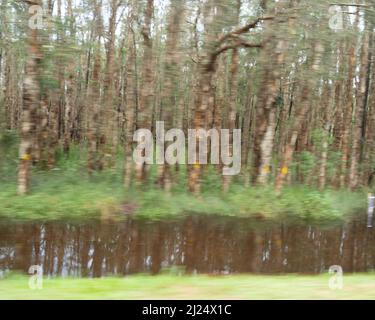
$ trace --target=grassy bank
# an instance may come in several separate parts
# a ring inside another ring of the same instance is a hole
[[[375,299],[375,274],[370,274],[344,275],[344,286],[342,290],[331,290],[328,285],[329,275],[311,276],[288,275],[284,276],[263,276],[249,275],[227,276],[199,276],[191,277],[183,276],[179,277],[163,275],[159,276],[134,276],[123,278],[81,279],[43,279],[43,290],[30,290],[28,284],[29,278],[24,276],[13,276],[0,280],[0,299],[136,299],[265,299]]]
[[[366,191],[355,192],[328,190],[322,192],[302,186],[286,187],[280,197],[276,195],[271,187],[259,188],[244,188],[239,183],[235,183],[227,195],[220,194],[220,181],[207,181],[202,196],[199,200],[186,192],[185,183],[179,183],[171,195],[166,194],[151,184],[141,190],[132,190],[125,192],[122,185],[121,176],[115,172],[109,172],[96,175],[90,178],[80,171],[71,169],[61,169],[48,172],[34,172],[33,179],[32,194],[21,197],[16,194],[16,183],[7,181],[2,183],[0,191],[0,218],[20,220],[82,219],[92,218],[121,219],[130,214],[138,217],[154,219],[169,217],[179,217],[185,214],[211,214],[227,216],[254,217],[261,220],[294,219],[306,221],[339,221],[347,219],[353,214],[359,212],[364,212],[366,205]]]
[[[122,155],[118,155],[117,167],[88,177],[86,167],[85,151],[74,146],[68,158],[62,154],[58,155],[55,168],[51,170],[39,170],[34,168],[32,175],[31,194],[23,197],[17,196],[16,191],[17,161],[17,149],[14,140],[4,151],[5,157],[0,158],[0,218],[19,220],[84,219],[92,218],[121,219],[129,214],[145,218],[158,219],[166,217],[179,217],[185,214],[211,214],[227,216],[253,217],[273,220],[289,218],[306,221],[340,221],[355,213],[364,212],[367,200],[366,189],[355,193],[327,189],[323,192],[302,186],[285,187],[281,198],[276,195],[272,187],[256,188],[252,187],[244,188],[241,176],[235,177],[230,192],[226,195],[221,194],[221,176],[212,169],[206,171],[202,185],[202,194],[199,200],[187,192],[187,180],[185,168],[181,167],[177,175],[172,195],[167,195],[155,186],[156,174],[156,167],[151,168],[149,178],[141,190],[132,190],[125,192],[122,183],[123,178]]]

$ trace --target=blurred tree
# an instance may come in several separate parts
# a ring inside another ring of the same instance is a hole
[[[167,1],[141,0],[61,0],[31,1],[1,0],[0,20],[0,136],[16,135],[20,136],[18,183],[20,195],[28,192],[31,166],[36,165],[43,170],[55,168],[58,154],[69,157],[72,148],[79,143],[82,155],[87,155],[87,170],[90,175],[99,170],[113,169],[120,153],[124,158],[124,187],[129,189],[134,182],[139,186],[149,185],[149,166],[133,164],[133,134],[138,127],[155,131],[155,121],[164,120],[166,130],[176,127],[188,135],[188,129],[209,129],[213,128],[242,129],[242,179],[245,185],[272,185],[281,193],[284,185],[301,183],[322,189],[329,186],[356,189],[373,183],[375,118],[374,113],[374,2],[370,0],[336,5],[327,0],[270,0],[264,1],[242,0],[175,0]],[[156,184],[170,194],[178,177],[187,176],[187,189],[198,195],[208,175],[221,175],[222,163],[213,170],[207,170],[208,165],[197,162],[189,167],[161,165],[156,168]],[[34,4],[44,8],[42,29],[31,29],[27,27],[31,15],[28,10]],[[221,177],[221,186],[224,193],[229,190],[236,177]],[[232,136],[228,152],[233,153]],[[182,169],[186,169],[186,175],[180,174]],[[205,138],[197,136],[195,141]]]

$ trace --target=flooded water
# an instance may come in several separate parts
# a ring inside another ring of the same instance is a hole
[[[345,272],[363,272],[375,270],[375,230],[367,228],[365,221],[358,221],[340,226],[324,227],[293,225],[289,224],[257,225],[250,220],[235,218],[201,217],[195,216],[179,221],[166,221],[150,222],[132,219],[119,223],[95,223],[85,224],[56,222],[39,224],[27,224],[0,222],[0,273],[15,270],[26,272],[31,265],[41,265],[45,275],[92,277],[146,273],[156,274],[163,271],[212,274],[249,273],[324,273],[331,265],[341,265]]]

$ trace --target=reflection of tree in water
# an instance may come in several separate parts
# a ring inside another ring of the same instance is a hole
[[[19,270],[25,273],[30,265],[43,265],[44,273],[48,275],[70,275],[88,277],[97,277],[114,274],[124,275],[144,272],[156,274],[168,267],[183,267],[187,273],[209,273],[213,274],[236,273],[317,273],[325,271],[332,265],[342,265],[345,272],[359,272],[371,270],[375,267],[374,233],[364,225],[357,222],[333,228],[322,228],[307,226],[290,226],[286,224],[253,228],[253,223],[245,219],[219,219],[215,217],[202,217],[194,216],[182,221],[155,222],[151,223],[140,220],[129,219],[125,222],[116,224],[94,223],[87,225],[58,223],[5,225],[0,226],[0,270]]]

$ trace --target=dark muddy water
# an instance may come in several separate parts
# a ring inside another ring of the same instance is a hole
[[[249,220],[234,218],[200,217],[195,216],[179,221],[168,221],[150,222],[130,219],[120,223],[95,223],[85,224],[71,223],[16,224],[0,221],[0,273],[15,270],[26,272],[31,265],[41,265],[45,275],[52,275],[93,277],[139,273],[149,273],[156,274],[168,269],[178,272],[216,274],[243,273],[320,273],[326,271],[331,265],[341,265],[345,272],[362,272],[375,270],[375,230],[367,228],[365,221],[358,221],[340,226],[323,227],[289,224],[257,225]]]

